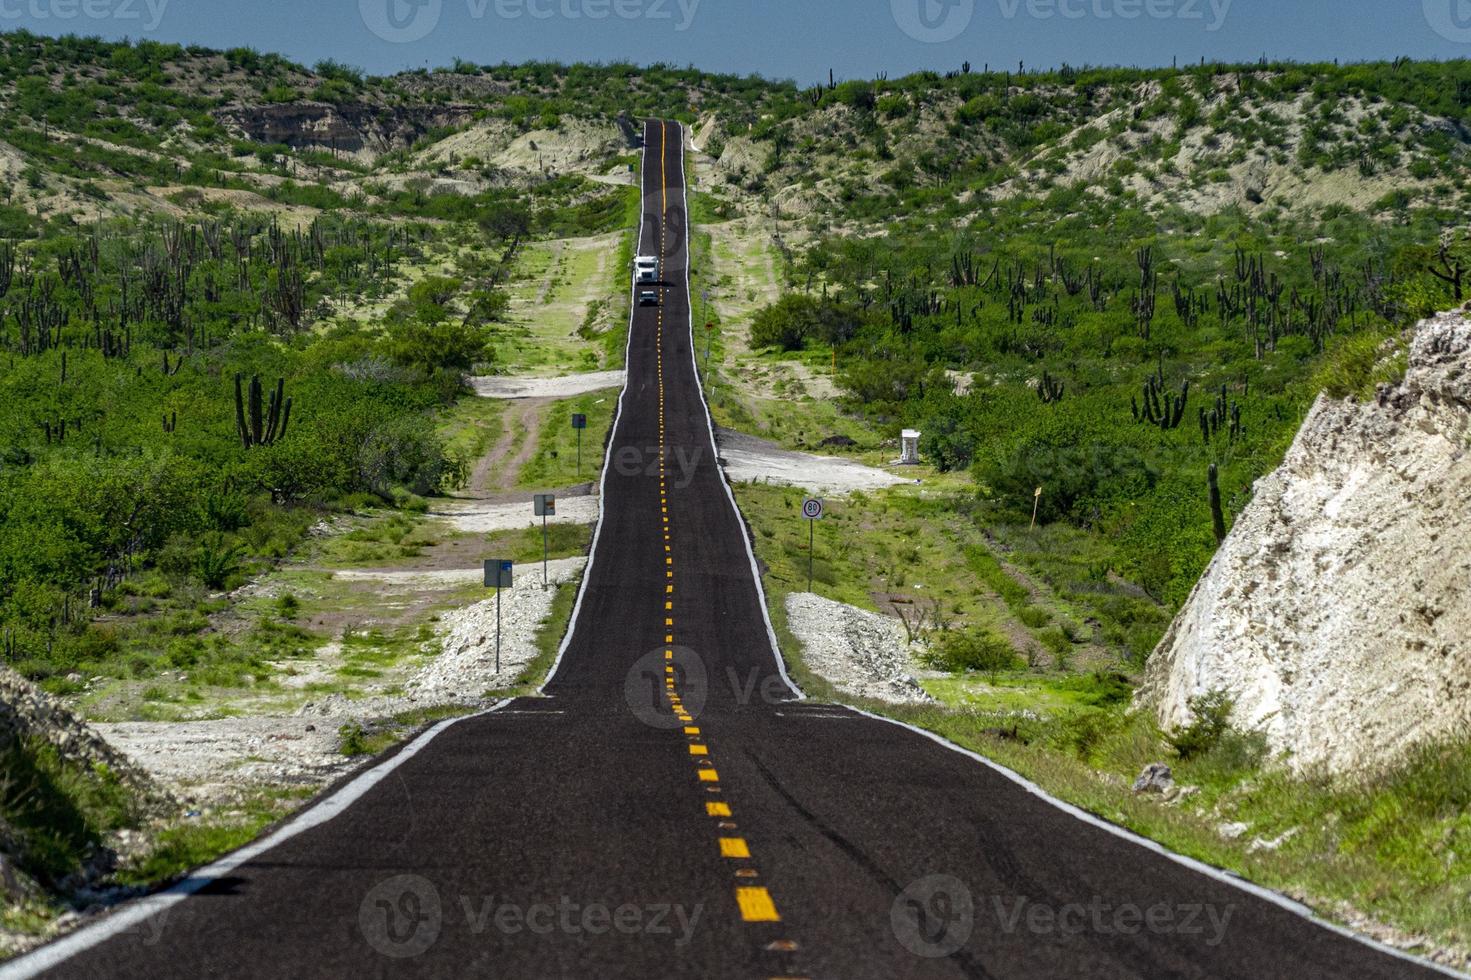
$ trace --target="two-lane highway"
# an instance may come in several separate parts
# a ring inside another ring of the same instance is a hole
[[[640,253],[661,256],[660,305],[634,308],[627,352],[628,375],[603,472],[600,523],[570,632],[544,694],[433,729],[260,842],[204,870],[171,893],[118,909],[86,929],[0,970],[0,977],[48,971],[58,977],[1088,977],[1384,978],[1433,975],[1433,970],[1320,925],[1273,896],[1245,889],[1048,800],[1015,778],[912,729],[800,698],[781,672],[746,533],[720,468],[695,366],[688,283],[683,131],[673,122],[646,124]]]

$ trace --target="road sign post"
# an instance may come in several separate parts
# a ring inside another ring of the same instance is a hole
[[[815,498],[809,498],[804,500],[802,507],[802,514],[809,524],[809,559],[808,592],[813,592],[813,562],[815,542],[815,522],[823,517],[824,509],[822,500]]]
[[[537,494],[534,499],[534,515],[542,518],[544,552],[543,561],[543,589],[548,588],[548,575],[547,571],[548,547],[547,517],[555,514],[555,496],[551,494]]]
[[[495,671],[498,676],[500,670],[501,626],[501,590],[512,587],[513,564],[510,560],[488,559],[484,561],[484,586],[496,588],[496,630],[495,653]]]
[[[710,294],[708,289],[702,289],[702,318],[705,322],[707,334],[707,340],[704,361],[704,375],[703,384],[708,384],[709,364],[714,327],[708,316],[708,305]]]
[[[582,432],[587,426],[587,415],[574,413],[571,417],[571,424],[576,434],[577,439],[576,468],[578,478],[580,479],[581,465],[581,440]]]

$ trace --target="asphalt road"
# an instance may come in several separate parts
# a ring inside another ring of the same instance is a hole
[[[664,256],[661,306],[635,308],[628,354],[629,380],[610,447],[602,520],[571,636],[545,694],[452,724],[413,744],[285,829],[275,843],[246,851],[184,884],[191,896],[105,916],[100,924],[0,970],[0,978],[50,967],[49,977],[151,977],[1099,977],[1384,978],[1434,975],[1429,969],[1361,943],[1062,809],[1007,776],[916,732],[837,707],[796,700],[774,657],[742,525],[726,493],[695,374],[686,275],[682,135],[676,124],[647,124],[641,252]]]

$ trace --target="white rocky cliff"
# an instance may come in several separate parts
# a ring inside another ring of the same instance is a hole
[[[1137,703],[1151,706],[1167,729],[1189,721],[1188,698],[1219,687],[1235,697],[1234,723],[1262,731],[1294,769],[1346,773],[1389,764],[1417,744],[1471,732],[1471,325],[1463,314],[1446,314],[1421,323],[1414,335],[1406,378],[1365,405],[1319,397],[1280,468],[1257,482],[1254,495],[1151,659]]]

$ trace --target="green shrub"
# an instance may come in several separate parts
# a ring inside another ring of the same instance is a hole
[[[1020,669],[1023,665],[1020,657],[1006,638],[988,630],[965,629],[946,631],[932,646],[928,655],[931,662],[938,668],[954,672],[971,671],[985,672],[994,676],[1000,672]]]
[[[244,549],[238,542],[228,541],[223,534],[216,532],[203,538],[194,553],[193,571],[206,587],[218,591],[224,589],[241,569]]]
[[[1189,698],[1186,702],[1192,718],[1190,723],[1172,732],[1166,733],[1167,740],[1181,760],[1188,760],[1205,754],[1216,748],[1230,729],[1230,718],[1235,702],[1225,690],[1215,689],[1204,694]]]

